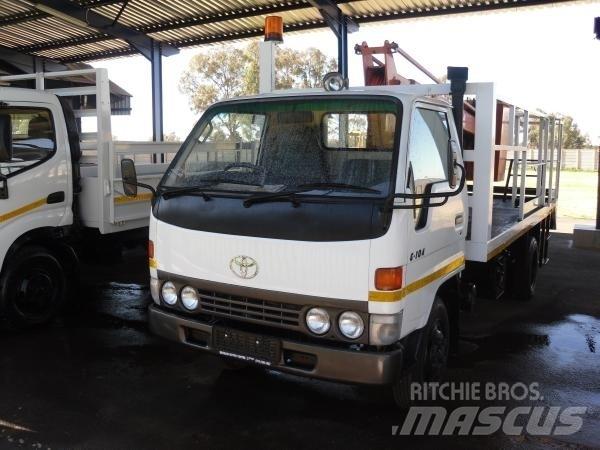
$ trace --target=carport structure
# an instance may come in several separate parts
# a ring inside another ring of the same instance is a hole
[[[459,13],[555,3],[550,0],[281,0],[221,0],[217,1],[205,0],[1,0],[0,5],[0,67],[11,74],[64,70],[72,63],[141,54],[150,61],[152,76],[153,140],[163,140],[162,84],[162,57],[175,54],[181,48],[261,36],[266,15],[278,15],[283,18],[285,31],[290,32],[329,27],[338,41],[338,66],[341,73],[348,75],[348,33],[356,31],[361,23]]]

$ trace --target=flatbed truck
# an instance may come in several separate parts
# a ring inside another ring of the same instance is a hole
[[[406,405],[410,382],[439,380],[458,338],[460,308],[469,307],[476,296],[532,298],[538,269],[548,261],[548,240],[555,221],[560,171],[560,120],[497,98],[494,83],[468,83],[465,71],[456,67],[449,72],[452,83],[344,88],[344,82],[333,83],[342,90],[281,91],[220,102],[207,109],[180,149],[156,189],[151,208],[149,255],[152,301],[149,311],[150,329],[158,335],[198,350],[292,374],[345,382],[384,386],[399,405]],[[464,98],[476,106],[471,143],[463,142],[462,127]],[[134,197],[140,185],[132,161],[122,160],[124,190]],[[498,156],[512,161],[509,183],[493,182]],[[539,146],[530,149],[528,133],[532,127],[539,127]]]
[[[55,316],[65,301],[80,272],[80,258],[85,248],[106,247],[105,238],[110,235],[109,246],[114,250],[141,230],[141,243],[146,241],[151,193],[141,193],[134,198],[125,196],[121,188],[119,161],[125,156],[134,160],[141,179],[154,186],[166,170],[167,164],[153,164],[153,156],[174,154],[179,144],[143,142],[119,142],[112,139],[111,128],[110,86],[106,69],[84,69],[69,71],[5,76],[0,78],[0,314],[18,326],[30,326],[45,323]],[[94,82],[88,85],[45,89],[54,80],[70,81],[83,77],[91,78]],[[82,118],[95,124],[95,132],[82,134],[79,124]],[[12,84],[28,82],[35,88],[19,88]],[[94,105],[76,109],[72,105]]]

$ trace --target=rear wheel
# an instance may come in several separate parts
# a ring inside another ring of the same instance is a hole
[[[539,265],[539,252],[537,239],[532,236],[528,236],[521,244],[518,248],[516,260],[513,269],[514,277],[513,294],[516,299],[523,300],[528,300],[532,298],[535,291],[537,276]]]
[[[46,323],[52,319],[58,312],[64,301],[66,290],[66,280],[63,268],[59,260],[47,250],[42,247],[30,246],[22,249],[13,257],[6,262],[6,270],[1,279],[2,301],[8,320],[17,327],[29,327]]]
[[[424,329],[417,355],[417,359],[413,367],[401,375],[392,386],[392,396],[396,405],[402,409],[408,408],[411,402],[410,393],[412,383],[433,382],[442,380],[445,375],[449,355],[450,343],[450,326],[447,308],[440,297],[436,297],[433,304],[428,322]]]

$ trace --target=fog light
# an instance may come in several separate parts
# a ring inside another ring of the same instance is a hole
[[[346,311],[340,315],[338,322],[339,328],[342,334],[346,337],[351,339],[355,339],[359,337],[363,334],[364,328],[364,323],[360,315],[354,312]]]
[[[197,292],[194,288],[189,286],[185,286],[181,292],[181,301],[185,308],[189,310],[194,310],[198,307],[199,301]]]
[[[319,308],[312,308],[307,312],[306,317],[306,323],[309,329],[314,333],[320,335],[325,334],[330,328],[330,320],[329,315],[325,309]]]
[[[160,305],[160,282],[158,279],[154,278],[151,277],[150,282],[150,290],[151,296],[154,302],[158,305]]]
[[[176,304],[178,298],[177,291],[175,286],[172,282],[168,281],[163,284],[161,292],[163,301],[168,305],[172,306]]]
[[[369,343],[372,345],[390,345],[400,340],[403,313],[402,311],[396,314],[372,314],[370,317],[370,323],[369,332],[370,336]]]

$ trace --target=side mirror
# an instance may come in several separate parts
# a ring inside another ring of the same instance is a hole
[[[0,114],[0,162],[11,162],[13,154],[12,141],[12,127],[11,116],[7,114]]]
[[[450,188],[454,189],[458,183],[457,162],[457,153],[460,149],[456,140],[450,139],[448,142],[448,160],[447,164],[448,170],[448,179]]]
[[[138,191],[137,187],[138,187],[137,175],[135,165],[132,159],[127,158],[121,160],[121,172],[123,187],[124,192],[126,196],[134,197],[137,196]]]

